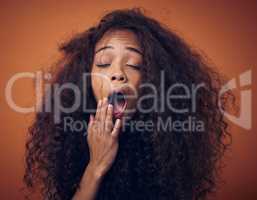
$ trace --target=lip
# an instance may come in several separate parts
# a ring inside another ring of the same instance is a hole
[[[108,97],[114,93],[114,92],[117,93],[122,93],[122,94],[124,97],[124,104],[123,104],[121,109],[117,111],[118,110],[114,110],[113,115],[115,118],[121,118],[123,116],[125,109],[126,111],[127,103],[128,103],[126,97],[126,93],[124,89],[116,89],[112,90],[109,94]]]
[[[127,88],[124,87],[120,88],[112,89],[109,93],[107,97],[108,97],[115,92],[117,93],[120,92],[126,97],[127,92],[128,94]]]

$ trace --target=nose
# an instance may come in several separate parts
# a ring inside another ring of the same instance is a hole
[[[110,78],[111,82],[116,83],[114,82],[120,83],[124,83],[128,81],[127,75],[126,74],[123,68],[123,64],[122,60],[118,60],[115,62],[113,62],[112,67],[111,67],[109,72],[110,74]]]
[[[113,81],[126,82],[127,80],[127,79],[124,73],[115,73],[111,75],[111,81]]]

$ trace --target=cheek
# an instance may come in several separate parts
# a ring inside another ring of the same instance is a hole
[[[95,97],[97,101],[104,98],[108,94],[109,88],[108,89],[109,82],[107,78],[104,73],[102,73],[98,71],[92,71],[91,76],[91,83],[94,94]]]
[[[141,79],[142,77],[140,73],[133,73],[132,77],[131,75],[130,78],[130,83],[135,87],[133,88],[138,89],[139,85],[140,87]]]
[[[95,97],[97,101],[101,98],[101,96],[99,88],[101,88],[100,84],[101,86],[101,84],[97,77],[91,77],[91,83],[93,92]]]
[[[99,72],[98,72],[93,69],[91,73],[91,83],[93,92],[95,97],[98,102],[99,98],[100,100],[102,95],[101,92],[102,94],[101,89],[103,84],[102,81],[101,76],[99,76]]]
[[[130,92],[132,92],[132,96],[130,104],[131,104],[130,107],[131,108],[135,107],[138,96],[138,92],[141,82],[142,75],[139,73],[137,73],[133,72],[133,76],[130,76],[130,79],[129,84],[132,88],[130,89],[134,89]]]

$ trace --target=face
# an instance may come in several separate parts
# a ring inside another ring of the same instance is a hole
[[[122,115],[125,116],[125,115],[129,116],[135,110],[136,102],[138,96],[137,92],[141,81],[141,76],[140,68],[142,64],[142,50],[135,34],[129,31],[125,30],[113,30],[106,32],[96,45],[94,59],[91,74],[91,81],[92,87],[96,100],[98,101],[106,97],[106,98],[111,97],[116,91],[119,95],[121,93],[125,99],[125,103],[123,108]],[[114,115],[117,109],[114,104]]]

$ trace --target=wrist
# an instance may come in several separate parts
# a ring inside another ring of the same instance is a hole
[[[104,176],[104,174],[100,168],[96,167],[91,163],[89,163],[86,169],[86,173],[94,180],[97,181],[101,181]]]
[[[91,197],[96,195],[95,194],[97,191],[103,177],[103,175],[96,170],[91,164],[88,164],[86,168],[80,183],[80,185],[74,197],[73,196],[73,200],[90,199],[94,199]]]

